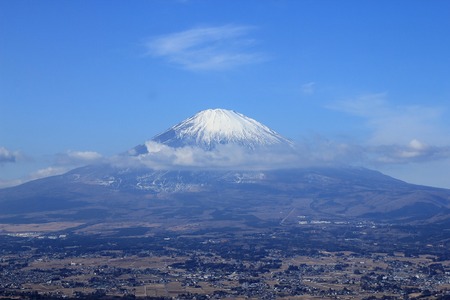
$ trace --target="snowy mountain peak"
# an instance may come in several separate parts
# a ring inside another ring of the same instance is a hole
[[[274,131],[255,120],[235,111],[223,109],[208,109],[199,112],[193,116],[172,127],[166,131],[154,137],[152,141],[168,145],[172,147],[193,146],[198,146],[204,149],[212,149],[221,144],[237,144],[252,149],[261,146],[268,146],[282,144],[291,145],[291,142]]]

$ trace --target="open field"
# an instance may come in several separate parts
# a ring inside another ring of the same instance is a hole
[[[94,297],[101,299],[131,295],[139,297],[162,297],[166,299],[190,299],[194,297],[213,297],[227,299],[313,299],[318,298],[367,299],[388,297],[399,299],[408,294],[408,298],[444,299],[450,295],[450,258],[447,239],[437,240],[439,228],[406,227],[371,223],[336,223],[325,221],[294,224],[290,219],[283,224],[269,228],[245,225],[241,227],[205,227],[205,223],[189,222],[163,231],[157,222],[128,222],[95,224],[63,223],[47,223],[38,228],[33,224],[4,227],[18,232],[3,232],[0,236],[1,243],[0,268],[0,295],[25,298],[36,292],[47,297]],[[418,237],[422,230],[431,236],[422,242]],[[222,225],[230,221],[224,220]]]
[[[37,232],[41,233],[56,232],[73,228],[85,224],[80,222],[48,222],[50,223],[16,224],[0,224],[0,233],[18,233]]]

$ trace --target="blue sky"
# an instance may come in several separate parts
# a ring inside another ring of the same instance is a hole
[[[4,1],[0,5],[0,186],[6,186],[53,174],[123,152],[201,110],[209,108],[233,109],[259,121],[332,161],[365,166],[410,182],[450,188],[450,1],[327,1],[323,0],[261,1],[198,0],[110,1]]]

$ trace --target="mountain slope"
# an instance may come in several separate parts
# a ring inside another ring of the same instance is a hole
[[[267,220],[272,220],[278,217],[274,212],[295,209],[297,214],[319,218],[344,220],[359,219],[411,222],[426,222],[430,218],[444,219],[450,215],[450,190],[445,190],[408,184],[375,171],[358,168],[318,168],[258,171],[191,170],[177,171],[115,168],[107,165],[81,167],[63,175],[43,179],[13,188],[0,190],[0,224],[4,218],[17,217],[28,220],[47,218],[57,221],[75,218],[96,210],[101,211],[92,218],[113,217],[117,221],[136,217],[135,213],[144,214],[142,207],[147,207],[146,216],[154,221],[160,218],[151,207],[163,207],[166,214],[175,216],[179,213],[194,206],[197,211],[204,213],[219,209],[231,212],[236,211],[260,215],[267,215]],[[199,221],[206,221],[201,217],[197,216]]]

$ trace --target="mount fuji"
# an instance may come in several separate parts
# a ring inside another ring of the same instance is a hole
[[[212,150],[221,145],[231,144],[240,146],[247,149],[252,150],[270,147],[293,147],[293,143],[273,130],[255,120],[235,111],[222,109],[208,109],[199,112],[193,116],[185,120],[152,138],[151,141],[169,146],[175,148],[190,146],[198,147],[204,150]],[[135,155],[144,154],[152,151],[145,145],[139,145],[132,150],[130,154]]]
[[[206,223],[222,226],[225,220],[232,222],[243,217],[263,222],[279,222],[281,218],[286,218],[285,211],[312,218],[343,220],[381,220],[393,222],[448,222],[450,218],[450,190],[434,188],[409,184],[369,169],[351,167],[257,168],[258,164],[245,164],[248,158],[254,162],[275,160],[277,156],[273,150],[294,151],[295,147],[292,142],[259,122],[234,111],[221,109],[209,109],[200,112],[113,159],[107,163],[89,165],[75,169],[65,174],[32,181],[19,186],[0,190],[0,222],[30,223],[65,221],[90,222],[115,222],[127,220],[152,222],[161,226],[177,226],[181,223]],[[245,158],[242,164],[230,165],[230,157],[218,154],[228,153],[240,149],[237,153]],[[197,159],[202,159],[202,164],[188,164]],[[218,161],[221,167],[216,168]]]

